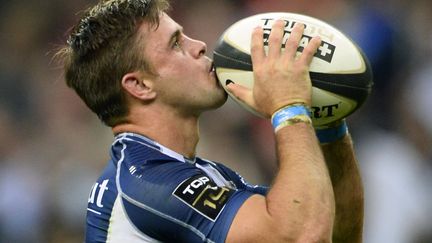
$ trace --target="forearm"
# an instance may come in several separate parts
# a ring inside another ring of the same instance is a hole
[[[292,235],[303,234],[306,232],[312,238],[316,236],[328,235],[330,240],[334,217],[334,200],[333,191],[328,171],[320,148],[316,138],[314,130],[310,124],[299,123],[282,129],[276,133],[277,149],[279,164],[279,171],[271,189],[266,198],[268,211],[271,216],[277,219],[281,225],[285,225]]]
[[[232,224],[228,238],[228,242],[330,242],[332,233],[335,209],[334,196],[330,178],[326,164],[314,130],[311,124],[310,113],[307,108],[311,105],[312,84],[309,76],[309,65],[321,42],[319,37],[313,37],[303,50],[302,55],[297,55],[298,44],[303,36],[304,25],[296,24],[285,42],[285,51],[281,52],[280,47],[283,40],[285,22],[277,19],[268,38],[268,52],[264,51],[263,28],[256,28],[253,33],[251,44],[251,55],[253,64],[254,78],[253,90],[249,90],[241,85],[229,84],[228,90],[234,93],[237,98],[243,101],[265,116],[272,117],[272,124],[276,131],[276,141],[279,166],[278,173],[269,192],[265,197],[255,195],[246,200],[237,214]]]
[[[362,240],[363,221],[364,211],[364,199],[363,188],[359,168],[355,156],[351,138],[348,133],[343,139],[327,144],[321,146],[323,151],[332,182],[336,203],[336,214],[333,232],[333,242],[337,243],[340,242],[361,242]]]

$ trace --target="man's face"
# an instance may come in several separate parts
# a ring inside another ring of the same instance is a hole
[[[166,14],[162,14],[160,18],[160,24],[158,28],[148,28],[148,23],[143,23],[139,31],[145,36],[145,42],[144,55],[151,65],[154,71],[158,74],[154,81],[154,88],[157,93],[157,101],[174,108],[175,110],[187,115],[198,115],[203,111],[221,106],[227,100],[227,95],[217,80],[211,59],[205,56],[206,48],[206,44],[202,42],[190,38],[183,33],[182,28]]]

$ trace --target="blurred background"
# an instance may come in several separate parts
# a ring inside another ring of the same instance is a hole
[[[297,12],[323,19],[345,32],[363,48],[373,67],[375,78],[374,91],[365,105],[347,120],[353,137],[364,180],[366,195],[365,243],[432,243],[432,110],[430,106],[432,102],[432,1],[428,0],[233,0],[173,0],[171,16],[185,27],[186,35],[207,42],[210,56],[218,38],[225,28],[241,18],[257,13],[271,11]],[[56,49],[65,43],[67,30],[77,21],[79,11],[96,2],[88,0],[27,0],[23,1],[0,1],[0,242],[82,242],[87,200],[91,187],[108,160],[109,148],[113,138],[109,128],[104,127],[64,83],[61,67],[51,60]],[[273,135],[269,122],[256,118],[229,100],[222,109],[204,114],[201,124],[200,156],[224,163],[236,170],[252,183],[269,184],[276,168]]]

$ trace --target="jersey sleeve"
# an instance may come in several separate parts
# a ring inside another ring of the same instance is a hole
[[[175,161],[160,163],[160,161],[147,161],[139,167],[123,163],[118,166],[117,179],[117,188],[122,199],[122,205],[129,220],[137,230],[155,239],[166,242],[224,242],[232,222],[238,210],[245,200],[255,193],[245,188],[233,188],[222,186],[217,186],[215,182],[201,170],[191,164]]]
[[[264,196],[268,194],[267,193],[269,189],[269,187],[261,185],[254,185],[247,182],[241,175],[227,167],[220,163],[213,162],[216,163],[220,171],[221,171],[234,182],[239,189],[248,191],[254,194],[259,194]]]

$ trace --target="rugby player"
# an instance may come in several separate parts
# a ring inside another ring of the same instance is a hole
[[[165,0],[103,0],[86,11],[78,22],[72,29],[67,44],[58,54],[64,61],[66,82],[107,126],[111,127],[114,135],[110,160],[91,190],[88,201],[85,242],[361,242],[363,222],[363,190],[350,136],[343,121],[321,130],[314,129],[308,112],[311,104],[311,82],[308,70],[310,62],[320,43],[319,37],[315,37],[296,59],[296,51],[304,26],[297,24],[287,42],[285,52],[281,51],[284,21],[276,21],[269,38],[269,50],[266,55],[263,45],[263,31],[259,26],[253,31],[251,48],[255,82],[253,91],[234,83],[227,85],[231,92],[266,117],[272,117],[277,147],[278,172],[270,187],[249,185],[239,174],[220,163],[201,158],[195,153],[199,139],[199,118],[202,113],[223,106],[228,96],[217,80],[211,58],[207,57],[206,43],[188,37],[181,26],[168,15],[169,3]]]

